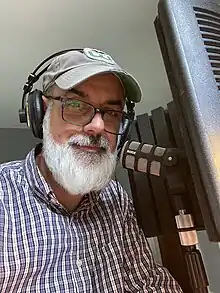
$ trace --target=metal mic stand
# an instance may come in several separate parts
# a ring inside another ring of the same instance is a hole
[[[149,149],[149,153],[142,154],[138,153],[138,158],[145,156],[147,160],[147,175],[139,172],[137,163],[134,171],[128,170],[131,189],[138,220],[144,231],[146,237],[153,237],[157,236],[161,252],[163,264],[167,267],[186,293],[202,293],[208,292],[208,281],[202,258],[200,253],[196,246],[198,243],[197,230],[204,230],[204,226],[199,206],[195,194],[194,186],[187,159],[183,149],[175,110],[173,102],[168,105],[168,111],[160,107],[151,112],[152,115],[145,114],[138,116],[133,128],[131,135],[131,139],[140,142],[139,151],[144,144],[153,144]],[[132,151],[127,150],[127,154],[132,155]]]
[[[174,164],[171,168],[167,167],[164,173],[164,177],[166,181],[167,187],[175,213],[175,218],[177,229],[182,247],[187,267],[190,284],[192,288],[192,292],[198,293],[199,292],[204,293],[208,292],[208,281],[206,273],[200,251],[197,248],[198,241],[196,228],[194,224],[193,216],[187,209],[187,207],[184,203],[184,197],[186,194],[186,189],[184,185],[183,169],[185,164],[183,158],[180,158],[181,154],[175,151],[173,155],[171,149],[168,159],[170,164],[174,160]]]

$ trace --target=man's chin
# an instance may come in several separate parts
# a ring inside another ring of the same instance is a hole
[[[108,176],[104,179],[104,178],[101,179],[102,183],[98,185],[96,184],[99,182],[102,175],[101,173],[96,177],[92,176],[92,173],[89,177],[87,173],[85,177],[83,173],[79,176],[76,176],[72,181],[71,178],[65,178],[64,179],[65,175],[59,176],[55,176],[55,179],[60,186],[70,194],[75,196],[76,195],[85,195],[91,192],[97,192],[104,188],[107,185],[111,178],[107,178]],[[83,179],[81,178],[84,177]]]
[[[80,164],[87,166],[89,169],[89,165],[94,166],[94,164],[96,164],[100,167],[105,163],[107,156],[107,155],[106,151],[87,148],[82,147],[78,147],[73,149],[73,157],[71,161],[76,162],[77,162],[77,165]]]

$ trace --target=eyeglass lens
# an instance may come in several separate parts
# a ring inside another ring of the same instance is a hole
[[[96,111],[94,107],[91,105],[83,101],[79,100],[78,100],[69,99],[64,102],[63,103],[63,108],[62,112],[63,118],[66,122],[76,125],[80,126],[84,126],[89,123],[94,116]],[[127,125],[126,120],[128,120],[125,113],[121,111],[109,110],[105,110],[104,112],[103,110],[102,118],[104,122],[105,126],[105,130],[108,132],[116,134],[122,134],[124,131],[125,126]]]

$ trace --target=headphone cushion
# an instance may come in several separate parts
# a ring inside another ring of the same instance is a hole
[[[42,91],[36,89],[29,94],[28,99],[28,112],[29,110],[28,116],[29,114],[30,127],[35,137],[41,139],[43,138],[43,130],[42,126],[45,112],[44,107],[42,95],[43,97],[43,95]]]

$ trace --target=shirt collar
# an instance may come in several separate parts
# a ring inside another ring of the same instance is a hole
[[[52,192],[52,190],[42,175],[36,163],[36,159],[35,161],[36,156],[40,153],[42,148],[42,144],[38,144],[35,148],[30,151],[27,156],[24,163],[26,177],[28,178],[28,182],[31,189],[36,189],[44,194],[48,194]]]

